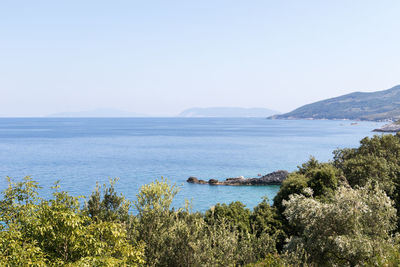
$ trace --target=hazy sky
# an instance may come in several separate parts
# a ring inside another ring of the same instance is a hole
[[[307,103],[355,91],[371,91],[387,89],[400,83],[400,1],[352,0],[316,1],[304,0],[236,1],[232,0],[162,1],[141,0],[117,1],[86,0],[42,1],[0,0],[0,116],[39,116],[57,112],[89,110],[96,108],[114,108],[153,115],[174,115],[187,108],[219,106],[264,107],[286,112]]]

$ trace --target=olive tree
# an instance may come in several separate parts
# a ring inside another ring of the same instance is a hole
[[[394,244],[390,233],[395,229],[396,212],[391,199],[379,187],[368,184],[364,187],[355,189],[343,186],[339,187],[330,200],[322,202],[312,197],[312,190],[308,188],[303,194],[295,194],[290,196],[288,201],[283,202],[285,209],[284,214],[291,225],[296,225],[300,231],[299,235],[291,237],[285,248],[290,252],[300,248],[304,249],[310,257],[310,260],[318,265],[324,264],[328,265],[353,266],[360,264],[367,264],[372,265],[381,264],[385,254]]]

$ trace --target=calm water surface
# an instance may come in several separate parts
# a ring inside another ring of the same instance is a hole
[[[240,176],[251,177],[281,169],[292,171],[312,155],[323,161],[332,159],[332,149],[357,146],[361,138],[374,135],[371,130],[383,124],[372,122],[360,122],[356,125],[351,125],[351,121],[305,121],[268,120],[261,118],[114,118],[94,119],[72,118],[1,118],[0,123],[0,190],[6,187],[6,176],[20,178],[30,175],[42,185],[44,194],[50,194],[50,188],[58,179],[63,189],[75,195],[88,195],[93,191],[96,181],[104,183],[111,177],[119,177],[118,190],[126,195],[128,199],[134,200],[140,186],[163,176],[180,185],[181,189],[175,200],[174,206],[182,206],[185,199],[192,200],[193,209],[202,211],[219,202],[241,201],[251,208],[258,204],[265,195],[272,199],[280,186],[215,186],[186,184],[186,179],[192,175],[202,179],[234,177]]]

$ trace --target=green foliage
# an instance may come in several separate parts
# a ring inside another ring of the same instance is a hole
[[[387,134],[378,136],[378,134],[371,138],[367,137],[361,140],[359,148],[338,150],[334,151],[334,165],[341,170],[349,183],[352,187],[359,186],[363,186],[369,183],[379,183],[381,187],[395,203],[399,218],[400,212],[400,132],[395,135]],[[400,219],[397,224],[400,226]]]
[[[317,161],[314,157],[310,157],[310,159],[305,163],[298,167],[298,173],[307,177],[308,179],[307,185],[313,190],[315,196],[319,196],[323,197],[330,194],[337,188],[338,184],[338,178],[340,175],[340,171],[331,164],[329,163],[321,163]],[[300,193],[299,191],[295,193]]]
[[[274,205],[278,210],[281,214],[284,210],[283,202],[284,200],[288,200],[290,195],[295,194],[301,194],[306,187],[308,186],[308,183],[309,179],[303,174],[294,172],[296,173],[294,173],[289,174],[289,176],[283,182],[280,189],[274,199]]]
[[[138,213],[138,218],[139,222],[138,227],[138,240],[142,241],[146,244],[145,253],[147,263],[152,266],[160,264],[161,259],[165,258],[166,253],[164,245],[161,239],[170,229],[174,223],[174,213],[169,210],[172,203],[174,196],[178,193],[179,189],[175,185],[171,185],[168,180],[162,178],[161,180],[156,180],[150,184],[142,186],[137,196],[137,199],[134,203]]]
[[[45,200],[38,197],[38,185],[27,176],[23,182],[16,183],[9,179],[9,186],[3,193],[3,198],[0,203],[0,221],[4,222],[3,228],[0,234],[0,263],[7,266],[42,265],[73,265],[80,266],[87,262],[112,262],[118,265],[135,265],[144,263],[143,256],[143,245],[134,246],[129,244],[126,231],[123,225],[117,222],[101,222],[91,219],[80,207],[80,197],[72,197],[67,192],[59,191],[59,185],[54,186],[53,199]]]
[[[277,210],[277,216],[281,223],[280,229],[283,231],[280,235],[277,241],[278,249],[282,249],[285,238],[298,233],[299,229],[294,225],[289,223],[283,214],[286,209],[282,202],[289,200],[289,197],[294,194],[301,194],[307,196],[304,192],[306,188],[312,188],[314,196],[321,200],[328,199],[335,191],[339,183],[339,177],[341,172],[330,163],[320,163],[312,156],[308,161],[299,166],[297,171],[290,174],[286,180],[284,180],[279,191],[274,199],[274,206]]]
[[[205,220],[207,224],[209,238],[212,242],[209,248],[217,262],[210,262],[210,265],[220,265],[224,266],[229,263],[235,263],[241,265],[254,262],[265,257],[268,253],[272,253],[276,252],[276,241],[282,232],[278,229],[280,225],[274,208],[270,206],[265,198],[264,201],[252,212],[248,209],[240,201],[233,202],[228,205],[224,204],[218,204],[205,212]],[[220,257],[224,254],[224,258]]]
[[[238,201],[228,204],[230,205],[224,204],[219,203],[210,209],[206,211],[205,215],[205,219],[207,223],[211,225],[220,223],[220,221],[225,220],[225,222],[231,225],[241,232],[250,232],[250,215],[251,213],[249,209],[245,208],[244,204]]]
[[[7,230],[0,232],[0,266],[26,266],[30,265],[41,266],[46,266],[47,259],[46,261],[45,255],[41,249],[38,245],[36,241],[28,240],[24,237],[22,232],[18,230],[14,224],[11,224]]]
[[[269,203],[267,198],[264,198],[263,201],[256,206],[251,214],[250,218],[250,222],[253,233],[260,235],[263,233],[266,233],[270,235],[273,235],[277,233],[284,234],[281,233],[282,229],[282,223],[275,207],[271,207]]]
[[[136,217],[129,213],[131,206],[131,202],[127,200],[122,194],[118,194],[115,190],[115,185],[118,180],[117,178],[115,179],[109,179],[109,187],[105,184],[101,187],[97,182],[95,190],[91,195],[85,206],[84,210],[91,219],[97,223],[106,222],[114,222],[119,223],[123,225],[127,232],[127,237],[131,242],[135,243],[137,235],[138,234],[136,230],[138,221]]]
[[[248,267],[283,267],[288,266],[282,258],[277,254],[267,254],[264,259],[258,262],[245,265]]]
[[[118,195],[115,190],[115,184],[119,179],[109,180],[110,185],[108,186],[104,184],[103,187],[103,196],[100,192],[102,188],[97,182],[95,190],[88,200],[86,207],[89,216],[95,220],[106,221],[114,221],[125,222],[129,220],[129,210],[131,206],[130,202],[126,200],[122,194]]]
[[[313,191],[315,196],[327,196],[332,194],[336,189],[338,185],[338,170],[330,164],[326,164],[321,166],[314,169],[308,171],[305,175],[309,177],[308,185]]]
[[[375,265],[380,263],[380,259],[385,258],[386,253],[394,244],[390,234],[395,228],[396,211],[392,206],[392,202],[381,189],[368,185],[362,188],[356,189],[341,187],[337,190],[329,202],[321,202],[314,198],[296,194],[291,196],[289,201],[283,201],[286,208],[284,213],[291,224],[301,229],[300,235],[291,237],[286,247],[289,252],[303,247],[310,257],[311,261],[319,265],[342,266],[355,266],[359,264]]]
[[[343,162],[343,166],[342,169],[346,176],[347,180],[351,186],[362,186],[371,181],[375,182],[379,182],[388,194],[393,195],[395,188],[395,179],[394,175],[400,174],[399,166],[392,162],[389,162],[384,158],[369,154],[365,155],[359,154],[352,157]]]
[[[127,237],[127,231],[123,224],[112,222],[97,222],[88,226],[85,234],[85,238],[83,242],[86,248],[85,252],[86,256],[82,258],[84,262],[89,261],[104,263],[98,265],[107,265],[112,266],[125,265],[134,266],[145,263],[144,258],[144,251],[145,243],[139,242],[135,247],[130,243]]]
[[[351,186],[360,185],[360,186],[364,185],[370,180],[379,182],[388,193],[394,192],[393,181],[395,184],[400,174],[400,134],[393,135],[389,134],[387,135],[375,136],[371,138],[366,137],[360,141],[360,147],[356,149],[347,149],[334,151],[334,165],[342,170],[348,181]]]
[[[262,230],[260,225],[259,234],[251,233],[250,220],[251,213],[241,202],[235,202],[228,205],[224,204],[218,204],[204,215],[199,213],[190,213],[188,208],[176,210],[170,208],[173,197],[177,192],[175,185],[171,185],[167,180],[163,179],[145,186],[140,190],[135,203],[137,208],[139,221],[138,228],[138,239],[146,243],[146,261],[148,265],[155,266],[226,266],[238,264],[244,264],[259,260],[269,253],[275,253],[275,238]]]
[[[26,216],[30,216],[35,210],[36,205],[38,204],[40,200],[37,190],[40,188],[37,182],[33,181],[29,176],[24,178],[23,182],[15,182],[9,177],[7,177],[8,184],[8,188],[3,192],[3,198],[0,202],[0,218],[6,225],[12,223],[16,222],[20,219]]]
[[[170,220],[164,231],[160,231],[160,235],[158,241],[160,244],[157,251],[153,251],[154,255],[150,256],[157,259],[157,265],[172,266],[196,266],[203,258],[206,251],[202,249],[201,245],[204,241],[206,237],[204,220],[200,214],[190,214],[184,211],[172,213],[168,219]]]
[[[324,164],[325,163],[320,163],[315,157],[311,156],[310,156],[309,160],[301,165],[302,166],[297,166],[298,170],[297,172],[300,174],[305,175],[306,175],[311,171],[315,169],[321,168]]]
[[[198,239],[195,244],[197,250],[201,249],[204,253],[198,253],[195,257],[198,261],[200,267],[200,262],[206,266],[227,266],[236,264],[238,260],[238,255],[237,253],[239,237],[239,232],[233,231],[231,225],[222,220],[219,224],[208,225],[204,223],[203,226],[204,235],[202,239]]]
[[[156,180],[150,184],[142,186],[136,200],[134,204],[138,212],[138,216],[141,217],[145,216],[147,212],[148,213],[168,212],[172,203],[173,199],[179,190],[175,184],[171,185],[167,179],[162,178],[161,180]]]
[[[276,244],[277,234],[270,235],[264,232],[259,235],[247,233],[247,235],[240,237],[238,244],[238,248],[236,252],[238,259],[237,264],[242,265],[248,264],[250,263],[260,261],[258,260],[263,259],[269,255],[277,252],[276,248]]]

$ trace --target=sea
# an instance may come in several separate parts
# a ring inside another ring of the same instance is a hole
[[[39,191],[43,197],[51,197],[52,187],[58,180],[62,189],[75,196],[89,196],[95,188],[97,181],[101,184],[108,183],[110,178],[119,178],[115,188],[128,199],[134,202],[141,186],[163,177],[179,187],[180,191],[175,198],[173,204],[175,208],[183,207],[186,199],[191,202],[192,211],[204,211],[218,203],[228,203],[239,200],[252,210],[265,197],[272,201],[280,186],[218,186],[190,184],[185,181],[190,175],[205,180],[213,178],[223,180],[229,177],[257,177],[278,170],[294,171],[312,155],[322,162],[332,160],[332,151],[339,148],[357,147],[361,139],[367,136],[374,136],[372,130],[383,125],[383,123],[321,120],[270,120],[263,118],[0,118],[0,191],[7,187],[7,175],[18,181],[29,175],[43,187]]]

